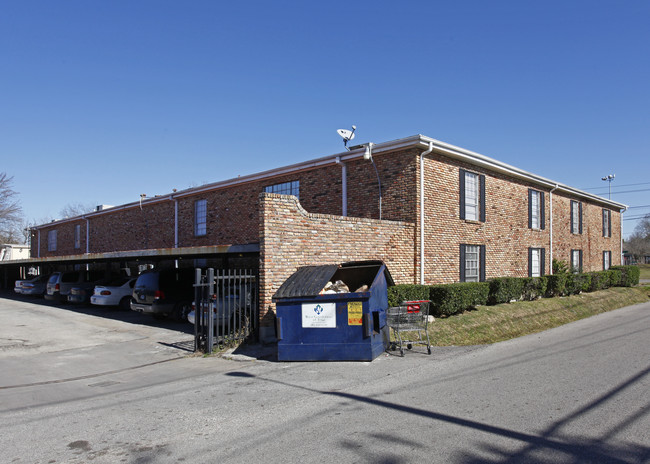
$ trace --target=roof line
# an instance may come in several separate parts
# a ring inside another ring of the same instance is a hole
[[[627,205],[610,200],[528,172],[478,153],[419,134],[395,140],[381,143],[373,144],[373,154],[385,153],[410,147],[417,148],[429,147],[431,142],[435,152],[498,172],[549,188],[556,188],[564,192],[604,204],[617,209],[627,209]],[[121,210],[134,208],[144,204],[152,204],[198,194],[203,192],[272,178],[334,164],[340,161],[347,161],[363,158],[365,145],[351,150],[253,174],[241,176],[179,191],[105,209],[32,227],[35,230],[66,222],[84,219],[111,213]]]

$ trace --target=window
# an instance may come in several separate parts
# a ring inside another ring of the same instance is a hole
[[[541,230],[545,229],[545,219],[544,196],[543,192],[531,189],[528,190],[528,215],[529,219],[528,226],[531,229],[536,229]]]
[[[74,228],[74,248],[78,250],[81,246],[81,226],[77,224]]]
[[[576,234],[582,234],[582,203],[575,201],[571,201],[571,233]]]
[[[545,248],[529,248],[528,253],[529,261],[528,268],[528,277],[539,277],[544,275],[545,271]]]
[[[611,251],[603,251],[603,270],[607,270],[610,268],[611,264]]]
[[[583,259],[582,250],[580,250],[574,249],[576,250],[571,250],[571,272],[577,273],[582,272],[583,263]]]
[[[603,209],[602,214],[603,212],[603,237],[611,237],[611,211],[607,209]]]
[[[299,198],[299,181],[292,181],[290,182],[282,183],[269,186],[265,187],[265,192],[270,193],[274,193],[288,195],[293,195]]]
[[[459,185],[460,197],[460,219],[485,222],[485,176],[470,172],[460,169]]]
[[[195,203],[195,218],[194,222],[195,236],[202,236],[206,235],[207,227],[206,228],[207,220],[207,200],[197,200]]]
[[[460,282],[474,282],[485,281],[485,245],[474,245],[460,244]]]
[[[48,251],[56,251],[57,247],[57,230],[52,230],[48,231]]]

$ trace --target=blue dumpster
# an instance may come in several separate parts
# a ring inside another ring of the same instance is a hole
[[[394,284],[391,276],[383,261],[364,261],[339,264],[301,267],[283,283],[273,297],[276,307],[278,346],[278,360],[283,361],[371,361],[386,350],[389,339],[386,312],[388,308],[387,287]],[[343,293],[322,293],[328,283],[343,284],[350,290]]]

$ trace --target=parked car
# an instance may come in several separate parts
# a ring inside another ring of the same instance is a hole
[[[49,277],[48,275],[40,275],[31,279],[25,280],[16,280],[15,285],[14,291],[19,294],[37,296],[41,296],[45,293],[46,289],[46,285]]]
[[[80,287],[85,288],[90,282],[94,282],[106,276],[105,271],[67,271],[65,272],[56,272],[52,274],[48,280],[44,297],[48,300],[63,302],[67,302],[73,287]],[[91,285],[94,287],[94,283]]]
[[[186,320],[191,308],[191,302],[194,297],[194,269],[178,269],[167,269],[148,271],[140,275],[135,283],[130,304],[131,309],[146,314],[150,314],[156,318],[169,317],[179,321]]]
[[[224,328],[234,328],[239,326],[244,303],[240,301],[239,295],[228,295],[214,300],[213,313],[214,313],[213,324],[215,328],[215,333],[217,333],[219,327]],[[204,325],[208,323],[208,301],[203,300],[201,305],[202,307],[200,311],[202,315],[202,321]],[[187,317],[188,322],[195,324],[196,305],[193,301],[191,310]]]
[[[68,295],[68,303],[90,303],[90,298],[93,294],[94,289],[98,285],[104,285],[115,279],[115,275],[107,275],[105,272],[101,271],[98,273],[90,273],[83,282],[79,282],[70,287],[70,292]]]
[[[123,277],[113,281],[103,286],[101,285],[94,286],[94,292],[90,299],[91,304],[95,305],[110,306],[119,306],[122,310],[130,309],[130,303],[136,278]]]

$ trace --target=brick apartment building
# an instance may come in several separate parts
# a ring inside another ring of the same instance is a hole
[[[272,294],[299,266],[371,259],[385,261],[396,283],[442,283],[481,280],[499,276],[533,276],[550,273],[553,258],[587,271],[598,270],[621,263],[621,213],[626,206],[532,174],[491,158],[420,135],[389,142],[355,147],[350,151],[259,173],[188,189],[37,226],[31,230],[32,263],[54,263],[60,260],[104,259],[145,261],[149,257],[181,258],[186,266],[196,266],[196,259],[215,258],[218,266],[236,267],[245,263],[259,268],[260,282],[260,316],[262,323],[273,311]]]

